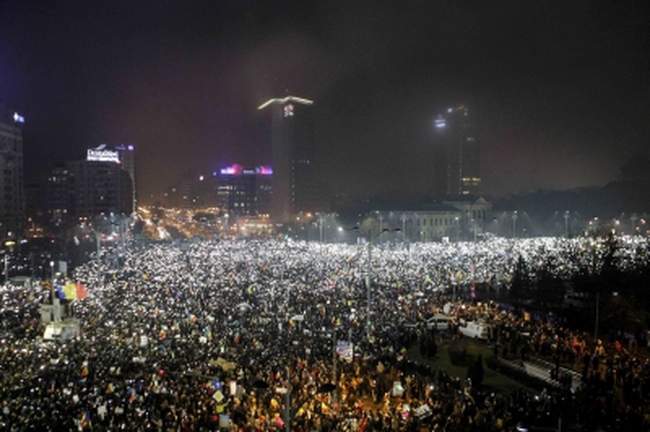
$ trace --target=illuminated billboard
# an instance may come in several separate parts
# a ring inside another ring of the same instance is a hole
[[[243,175],[256,175],[269,176],[273,174],[272,167],[267,165],[262,166],[258,166],[253,169],[244,168],[242,165],[235,163],[232,164],[220,169],[219,172],[222,175],[232,175],[236,176]],[[217,176],[217,173],[213,171],[213,176]]]
[[[87,161],[111,162],[116,163],[120,163],[119,154],[117,151],[106,150],[102,148],[95,149],[87,149]]]
[[[255,172],[259,175],[272,175],[273,173],[272,167],[268,166],[258,166],[260,167],[256,167]]]

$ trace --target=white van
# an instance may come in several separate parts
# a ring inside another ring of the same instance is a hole
[[[487,340],[489,336],[489,326],[484,323],[472,321],[468,321],[461,325],[459,328],[460,333],[467,337],[479,339]]]
[[[451,318],[447,315],[441,314],[437,314],[427,320],[427,328],[430,330],[434,329],[437,330],[448,330],[450,326],[450,322]]]

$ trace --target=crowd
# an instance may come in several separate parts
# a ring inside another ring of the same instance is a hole
[[[521,423],[554,424],[570,405],[562,394],[493,394],[467,381],[412,363],[407,354],[415,331],[404,322],[421,322],[447,305],[454,319],[486,320],[498,330],[493,334],[499,348],[509,353],[558,356],[584,366],[585,385],[603,390],[581,401],[583,407],[601,407],[601,425],[619,418],[624,426],[648,427],[648,363],[630,350],[613,348],[606,341],[598,344],[547,320],[530,318],[494,305],[450,301],[448,287],[477,282],[503,283],[511,278],[519,255],[535,267],[554,257],[559,275],[568,277],[584,265],[597,266],[603,250],[602,242],[585,239],[546,239],[512,240],[494,239],[480,243],[416,244],[408,248],[375,248],[370,255],[363,247],[266,240],[202,241],[133,246],[109,252],[76,269],[73,277],[88,287],[88,298],[70,307],[81,324],[82,336],[66,342],[43,343],[38,307],[49,299],[49,291],[7,285],[0,288],[0,429],[14,431],[107,430],[211,431],[216,430],[283,430],[289,418],[291,430],[390,430],[507,431]],[[627,238],[621,240],[619,264],[627,270],[647,264],[645,239]],[[354,343],[353,356],[339,357],[336,348],[341,340]],[[370,308],[365,277],[370,279]],[[621,398],[608,394],[621,389]]]

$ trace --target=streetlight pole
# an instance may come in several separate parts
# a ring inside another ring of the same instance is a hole
[[[368,255],[366,277],[367,303],[366,326],[366,335],[368,338],[370,333],[371,315],[371,284],[370,280],[371,268],[372,257],[371,252],[372,244],[371,246],[372,240],[369,236],[368,247]]]
[[[93,230],[94,234],[95,234],[96,244],[96,251],[97,259],[99,259],[100,252],[101,246],[101,240],[99,232],[95,230]]]
[[[285,396],[285,431],[290,432],[291,430],[291,394],[290,396],[291,390],[291,385],[290,368],[287,366],[286,371],[287,386]]]
[[[370,334],[371,316],[371,305],[372,301],[371,290],[371,280],[370,276],[372,271],[372,233],[370,233],[368,239],[368,255],[366,275],[365,282],[366,280],[367,298],[367,304],[366,335],[368,339]],[[391,230],[385,228],[377,234],[377,239],[381,237],[384,232],[393,231],[397,232],[401,230],[399,228]]]
[[[570,214],[569,210],[566,210],[564,213],[565,231],[565,237],[568,238],[569,238],[569,220]]]
[[[5,251],[4,260],[4,271],[5,285],[8,281],[9,277],[9,258],[8,253],[9,252]]]
[[[59,317],[59,315],[55,310],[55,299],[54,278],[54,268],[55,264],[54,261],[50,261],[51,274],[50,272],[51,280],[50,289],[52,308],[52,318],[54,321],[58,315]]]
[[[598,289],[596,293],[595,317],[594,334],[594,342],[597,342],[598,337],[599,325],[599,313],[600,293],[600,289]]]
[[[320,243],[323,243],[324,241],[324,234],[323,219],[323,215],[321,214],[319,214],[319,233]]]
[[[512,215],[512,219],[513,225],[512,223],[513,229],[513,238],[516,238],[516,224],[518,217],[518,212],[519,211],[515,210]]]
[[[476,219],[472,219],[473,229],[473,237],[475,243],[477,240],[477,228]]]
[[[337,388],[338,386],[337,371],[337,355],[336,350],[337,342],[336,333],[334,330],[332,334],[333,346],[333,359],[332,357],[333,365],[332,382]],[[334,391],[333,398],[335,402],[337,399],[337,389],[335,389]]]

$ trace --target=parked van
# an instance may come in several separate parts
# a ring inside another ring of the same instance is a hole
[[[488,325],[484,323],[472,321],[468,321],[461,325],[459,328],[460,333],[467,337],[486,340],[489,338],[490,329]]]
[[[451,318],[447,315],[441,314],[437,314],[427,320],[427,328],[430,330],[434,329],[437,330],[442,330],[444,331],[450,329],[450,322]]]

